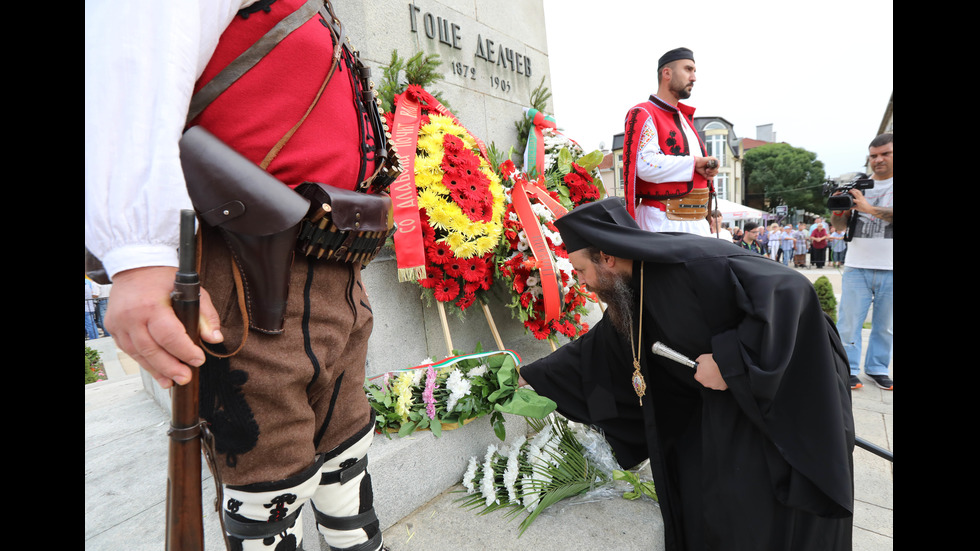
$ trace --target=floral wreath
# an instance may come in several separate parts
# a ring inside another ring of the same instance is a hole
[[[423,107],[417,145],[414,171],[426,264],[426,277],[417,281],[439,302],[455,304],[462,311],[473,304],[478,298],[485,303],[485,294],[493,283],[494,250],[503,232],[504,194],[499,177],[492,169],[473,136],[452,115],[438,113],[427,107],[439,104],[428,92],[416,85],[409,85],[404,93],[396,96],[395,102],[408,93]]]
[[[543,235],[554,260],[555,272],[560,279],[562,301],[560,317],[549,322],[546,318],[540,273],[526,234],[513,205],[511,192],[518,181],[545,189],[548,195],[570,210],[579,205],[599,199],[602,194],[596,167],[601,157],[599,150],[583,157],[581,146],[549,128],[544,130],[545,168],[532,185],[526,173],[518,172],[509,159],[500,165],[506,196],[506,209],[504,219],[504,233],[496,252],[497,276],[514,297],[509,305],[513,314],[521,320],[526,330],[540,340],[557,338],[559,334],[572,339],[583,334],[590,328],[581,318],[589,312],[586,307],[589,301],[596,302],[595,295],[576,283],[575,275],[559,233],[554,224],[555,214],[542,204],[532,203],[531,208],[540,224]]]

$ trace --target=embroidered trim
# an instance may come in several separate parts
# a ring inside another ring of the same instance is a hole
[[[199,371],[201,375],[199,409],[200,416],[208,422],[210,432],[214,434],[215,452],[225,455],[226,466],[233,468],[237,465],[237,456],[253,450],[258,441],[259,429],[253,413],[242,391],[242,387],[248,379],[248,375],[244,370],[231,370],[229,358],[220,358],[206,354],[206,361]],[[225,346],[214,345],[218,354],[226,352]]]

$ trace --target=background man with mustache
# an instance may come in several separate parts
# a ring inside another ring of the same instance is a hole
[[[679,231],[712,237],[707,220],[672,220],[668,218],[663,200],[688,195],[693,190],[707,188],[718,171],[716,158],[707,156],[705,147],[693,125],[694,108],[679,101],[689,98],[695,81],[695,64],[692,50],[685,48],[677,48],[664,53],[658,61],[658,91],[647,100],[631,108],[626,115],[624,142],[624,183],[627,211],[634,217],[641,228],[651,231]]]

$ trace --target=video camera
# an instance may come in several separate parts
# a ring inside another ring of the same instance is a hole
[[[828,209],[832,211],[843,211],[852,209],[854,205],[853,196],[850,195],[849,190],[853,189],[864,190],[874,188],[874,181],[866,174],[860,174],[854,179],[848,183],[838,186],[835,181],[828,179],[823,185],[823,194],[828,197],[827,204]],[[840,194],[834,195],[839,192]]]

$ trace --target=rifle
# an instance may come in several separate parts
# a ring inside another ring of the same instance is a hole
[[[171,391],[172,403],[172,419],[168,435],[170,439],[169,448],[166,524],[166,551],[202,551],[204,546],[201,475],[201,440],[202,424],[199,417],[199,389],[198,368],[190,366],[192,374],[191,380],[186,384],[173,386]],[[194,344],[200,346],[199,327],[199,311],[200,283],[196,268],[195,215],[194,210],[182,210],[180,222],[179,265],[171,298],[175,314],[182,323]]]

